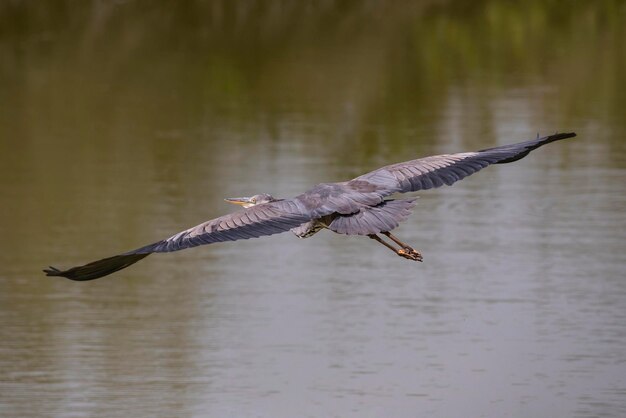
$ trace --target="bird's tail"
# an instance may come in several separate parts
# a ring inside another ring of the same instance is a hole
[[[63,271],[51,266],[47,269],[43,269],[47,276],[61,276],[76,281],[86,281],[96,279],[107,275],[130,266],[151,254],[150,252],[147,253],[128,253],[106,258],[89,263],[85,265],[71,268]]]

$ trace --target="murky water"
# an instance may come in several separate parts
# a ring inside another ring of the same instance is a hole
[[[14,2],[0,4],[0,416],[114,417],[290,417],[545,416],[558,417],[626,417],[626,42],[626,9],[623,2],[450,2],[192,2],[187,5],[129,2],[57,3],[53,6]],[[423,192],[413,216],[396,232],[424,253],[423,265],[401,259],[367,239],[324,232],[304,241],[287,234],[151,257],[133,267],[98,281],[81,283],[45,278],[40,269],[48,265],[71,266],[140,246],[231,210],[221,198],[266,192],[290,197],[321,181],[342,181],[385,164],[437,153],[475,150],[556,131],[577,131],[578,138],[544,147],[523,161],[482,171],[450,188]]]

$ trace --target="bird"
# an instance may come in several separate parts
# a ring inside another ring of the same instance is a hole
[[[317,184],[309,190],[292,198],[280,199],[266,193],[257,194],[250,197],[226,198],[227,202],[242,206],[243,210],[227,214],[180,232],[170,237],[130,251],[64,270],[51,267],[43,270],[47,276],[58,276],[77,281],[88,281],[102,277],[128,267],[151,254],[177,251],[202,245],[273,235],[291,230],[298,237],[307,238],[324,229],[340,234],[365,236],[385,246],[402,258],[414,261],[423,261],[422,254],[390,233],[408,218],[415,204],[416,197],[395,200],[391,195],[426,190],[452,184],[490,165],[510,163],[522,159],[532,151],[548,143],[577,136],[572,132],[555,134],[517,143],[489,148],[478,151],[436,155],[384,166],[348,181]]]

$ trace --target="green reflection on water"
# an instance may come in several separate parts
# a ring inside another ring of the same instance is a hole
[[[287,2],[193,2],[179,5],[153,3],[148,7],[141,2],[46,5],[29,9],[25,3],[5,3],[1,8],[2,34],[0,52],[4,58],[0,76],[5,98],[1,104],[8,122],[17,114],[32,117],[42,114],[61,131],[74,132],[81,120],[95,118],[81,128],[94,133],[106,128],[137,129],[136,134],[178,130],[182,128],[223,126],[228,129],[243,129],[241,121],[268,129],[283,114],[298,113],[337,125],[347,117],[360,128],[350,134],[367,143],[366,126],[382,124],[400,129],[419,120],[424,129],[434,129],[450,89],[471,86],[485,91],[542,86],[558,98],[559,114],[549,118],[567,120],[575,117],[598,118],[602,123],[620,121],[625,97],[619,78],[626,68],[623,2],[536,1],[517,3],[496,1],[474,2],[321,2],[310,5]],[[109,132],[90,141],[128,141]],[[385,141],[400,142],[403,132],[385,133]],[[542,89],[535,94],[540,106],[546,98]],[[491,97],[472,92],[477,102]],[[260,138],[246,135],[250,142]]]

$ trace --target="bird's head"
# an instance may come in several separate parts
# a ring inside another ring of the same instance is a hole
[[[228,198],[224,199],[226,202],[243,206],[244,208],[248,208],[254,206],[265,203],[273,202],[279,200],[275,198],[269,194],[258,194],[250,197]]]

